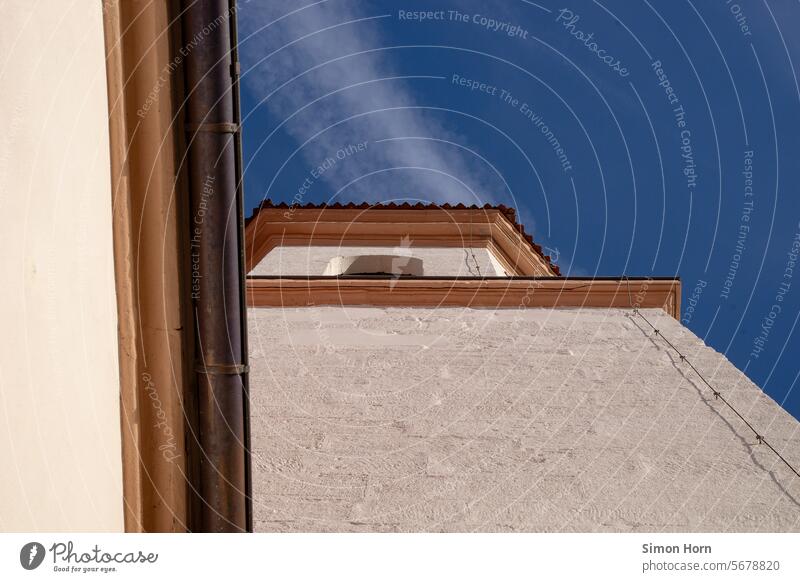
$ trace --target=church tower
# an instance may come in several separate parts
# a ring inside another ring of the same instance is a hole
[[[266,202],[248,220],[245,231],[250,375],[254,528],[264,531],[792,531],[800,524],[799,481],[789,460],[800,448],[799,424],[728,361],[680,323],[680,281],[676,278],[567,278],[517,222],[514,210],[502,206],[368,205],[291,206]]]

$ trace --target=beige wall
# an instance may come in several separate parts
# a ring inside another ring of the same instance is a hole
[[[82,0],[74,2],[17,0],[0,4],[0,223],[0,271],[3,283],[0,299],[0,530],[122,530],[123,523],[116,309],[114,291],[107,102],[101,5],[100,0]]]
[[[384,255],[410,256],[422,259],[424,275],[429,276],[502,276],[506,274],[495,257],[486,248],[436,247],[420,247],[416,246],[398,247],[315,246],[279,246],[270,251],[252,271],[250,275],[323,275],[330,260],[337,256]]]
[[[682,531],[799,532],[798,480],[696,377],[641,320],[624,309],[521,309],[312,307],[304,308],[257,308],[248,310],[255,531]],[[792,463],[800,462],[800,424],[717,352],[659,308],[643,312]]]

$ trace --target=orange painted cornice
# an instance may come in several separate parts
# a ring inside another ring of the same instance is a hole
[[[269,251],[278,246],[373,246],[450,247],[484,247],[489,249],[509,272],[521,276],[558,276],[558,269],[525,232],[523,227],[515,222],[513,209],[488,206],[482,208],[444,205],[392,205],[274,206],[268,203],[262,205],[247,222],[245,232],[247,273],[251,271]]]
[[[326,305],[349,306],[442,307],[520,308],[533,307],[639,308],[661,308],[676,319],[680,318],[680,281],[676,279],[586,279],[553,277],[543,278],[454,278],[432,277],[407,278],[267,277],[249,277],[247,281],[247,301],[249,307],[293,307]]]

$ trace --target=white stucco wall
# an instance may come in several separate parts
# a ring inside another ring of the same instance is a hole
[[[426,247],[365,247],[343,246],[279,246],[270,251],[252,271],[250,275],[323,275],[328,262],[337,256],[376,255],[389,255],[412,256],[423,260],[423,268],[425,276],[479,276],[504,276],[505,274],[496,259],[486,248]]]
[[[72,2],[13,0],[0,3],[0,87],[0,268],[3,283],[0,300],[0,531],[123,530],[121,471],[118,357],[113,259],[107,101],[101,1],[91,0]]]
[[[256,530],[264,531],[800,531],[800,482],[749,432],[645,326],[624,310],[588,309],[549,309],[505,310],[318,307],[314,308],[249,310]],[[660,310],[645,310],[648,316],[787,457],[800,464],[800,425],[718,353]]]

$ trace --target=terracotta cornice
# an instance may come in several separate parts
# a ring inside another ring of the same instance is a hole
[[[501,308],[552,307],[625,308],[661,308],[676,319],[680,318],[680,279],[623,279],[535,278],[458,278],[430,277],[393,279],[389,278],[279,277],[249,277],[247,281],[247,299],[249,307],[292,307],[325,305],[348,306],[448,307],[455,306]]]
[[[533,276],[555,276],[559,274],[558,268],[515,220],[514,210],[500,206],[473,207],[442,205],[371,205],[291,206],[284,204],[276,206],[266,202],[248,219],[245,230],[246,253],[247,257],[246,266],[248,273],[276,246],[296,246],[313,245],[395,246],[399,245],[457,247],[489,247],[503,265],[516,275]]]

